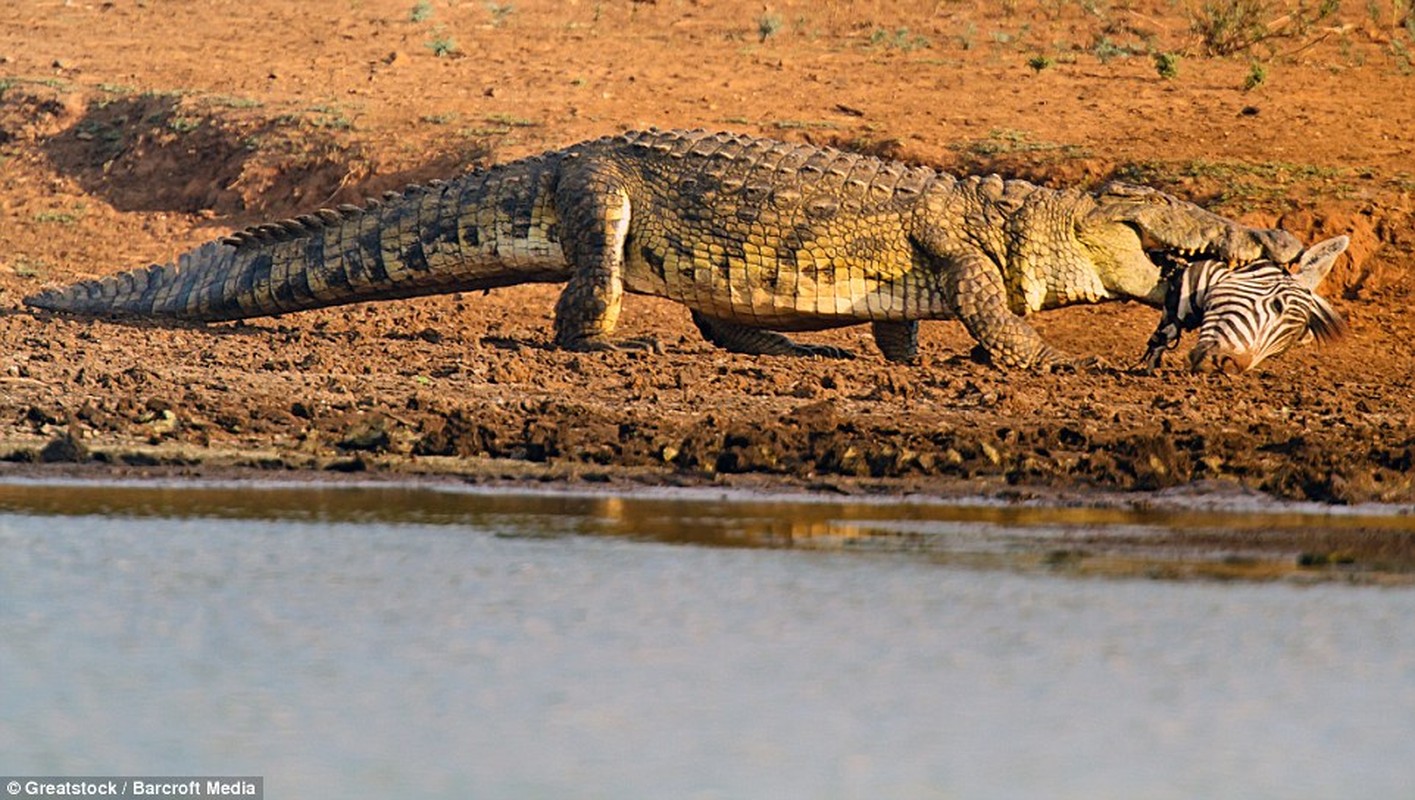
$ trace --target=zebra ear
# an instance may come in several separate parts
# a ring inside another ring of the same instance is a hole
[[[1336,260],[1346,249],[1349,243],[1349,237],[1342,235],[1318,243],[1306,249],[1301,255],[1299,265],[1300,269],[1296,275],[1297,280],[1309,289],[1315,290],[1330,271]]]

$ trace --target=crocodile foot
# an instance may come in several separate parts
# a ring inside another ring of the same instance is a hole
[[[856,355],[848,349],[827,345],[801,344],[776,331],[755,328],[738,323],[710,317],[694,309],[692,313],[693,321],[707,341],[732,352],[754,355],[809,357],[813,356],[834,359],[853,359]]]
[[[979,343],[970,350],[969,358],[976,363],[983,364],[1003,369],[1012,368],[1021,368],[1040,373],[1063,374],[1074,373],[1088,365],[1082,361],[1078,361],[1060,351],[1044,346],[1029,363],[1000,357]]]

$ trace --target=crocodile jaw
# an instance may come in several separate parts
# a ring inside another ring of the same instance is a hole
[[[1219,216],[1197,206],[1154,189],[1111,182],[1095,196],[1095,206],[1078,225],[1083,228],[1118,223],[1130,226],[1140,235],[1142,247],[1161,251],[1185,259],[1210,258],[1240,265],[1265,258],[1284,265],[1297,258],[1303,250],[1301,242],[1293,235],[1281,230],[1248,227]]]

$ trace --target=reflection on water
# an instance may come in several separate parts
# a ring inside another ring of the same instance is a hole
[[[1366,512],[1308,507],[1244,512],[1177,505],[1141,507],[1067,507],[989,503],[868,502],[699,492],[635,496],[601,493],[516,493],[376,484],[352,486],[300,486],[221,484],[180,485],[0,482],[0,510],[31,514],[331,522],[370,525],[386,524],[477,525],[511,536],[596,535],[713,546],[911,552],[956,565],[1042,569],[1072,573],[1174,577],[1198,576],[1265,579],[1279,577],[1362,579],[1401,582],[1415,578],[1415,515],[1381,509]]]
[[[1255,575],[1263,563],[1302,575],[1293,554],[1332,554],[1319,573],[1400,575],[1412,520],[1400,517],[1237,515],[1000,507],[865,504],[438,492],[385,488],[323,490],[0,484],[0,747],[6,771],[36,774],[263,774],[273,797],[1399,797],[1415,784],[1409,746],[1415,731],[1415,591],[1400,587],[1068,579],[1093,562],[1149,562],[1152,575],[1199,563]]]

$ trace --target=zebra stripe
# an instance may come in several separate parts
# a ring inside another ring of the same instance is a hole
[[[1157,367],[1164,352],[1175,346],[1182,331],[1199,329],[1198,342],[1189,357],[1193,371],[1226,370],[1232,367],[1243,372],[1311,337],[1327,342],[1341,336],[1345,327],[1343,320],[1324,298],[1283,266],[1267,260],[1231,268],[1219,261],[1202,261],[1187,265],[1169,278],[1164,317],[1149,344],[1145,359],[1146,366]]]

